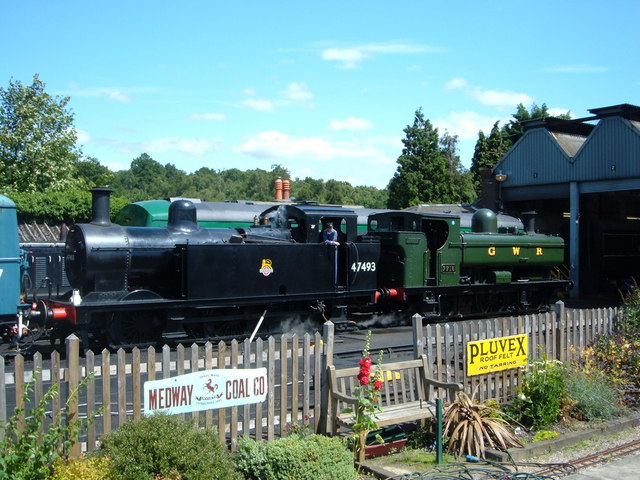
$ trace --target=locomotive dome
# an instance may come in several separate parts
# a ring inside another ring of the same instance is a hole
[[[497,233],[498,227],[498,220],[496,214],[491,210],[487,208],[482,208],[475,212],[472,217],[472,232],[477,233]]]

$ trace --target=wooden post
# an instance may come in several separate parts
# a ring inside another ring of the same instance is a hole
[[[557,355],[556,359],[562,361],[566,361],[566,354],[565,349],[567,345],[565,340],[566,336],[565,305],[563,301],[559,300],[554,305],[556,339],[555,338]]]
[[[443,421],[442,398],[436,398],[436,461],[439,466],[443,463]]]
[[[320,377],[321,393],[320,433],[325,434],[334,435],[332,423],[331,419],[333,414],[329,397],[327,374],[328,366],[333,365],[334,341],[335,327],[332,321],[328,321],[323,324],[323,343],[322,348],[316,344],[316,355],[319,351],[323,351],[323,357],[324,361],[321,367],[321,379]]]
[[[76,335],[73,334],[66,338],[67,372],[69,397],[67,403],[67,422],[71,422],[76,421],[80,418],[79,413],[78,390],[80,382],[80,364],[79,360],[80,340]],[[77,438],[71,439],[74,442],[70,448],[69,457],[75,459],[80,458],[81,454],[81,446]]]
[[[412,317],[412,325],[414,353],[414,358],[416,359],[420,358],[421,355],[425,353],[424,336],[422,326],[422,315],[416,313]]]
[[[6,393],[5,370],[5,361],[4,357],[0,356],[0,379],[3,381],[0,381],[0,435],[4,436],[4,426],[7,420],[6,409]]]

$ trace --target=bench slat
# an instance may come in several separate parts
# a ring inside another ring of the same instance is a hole
[[[388,363],[382,365],[384,383],[380,395],[380,401],[381,411],[376,412],[376,422],[380,427],[426,419],[435,417],[435,400],[437,391],[444,391],[448,401],[452,401],[456,392],[462,389],[460,384],[436,381],[432,378],[426,355],[422,355],[419,359]],[[357,386],[356,378],[360,367],[351,367],[337,370],[334,366],[328,366],[329,393],[332,406],[333,424],[333,434],[336,434],[338,425],[348,428],[352,428],[355,422],[355,415],[354,410],[357,405],[357,400],[354,396],[354,390]]]

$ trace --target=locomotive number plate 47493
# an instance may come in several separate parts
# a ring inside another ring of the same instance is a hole
[[[376,263],[374,262],[354,262],[351,267],[351,270],[354,272],[364,271],[368,272],[372,272],[376,271]]]

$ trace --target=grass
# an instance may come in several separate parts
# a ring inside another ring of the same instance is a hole
[[[434,452],[430,452],[420,449],[406,448],[399,452],[389,455],[368,460],[367,463],[376,464],[382,466],[390,466],[397,465],[415,471],[424,471],[430,467],[436,465],[436,456]],[[443,454],[443,463],[450,463],[456,461],[455,457],[448,454]]]

